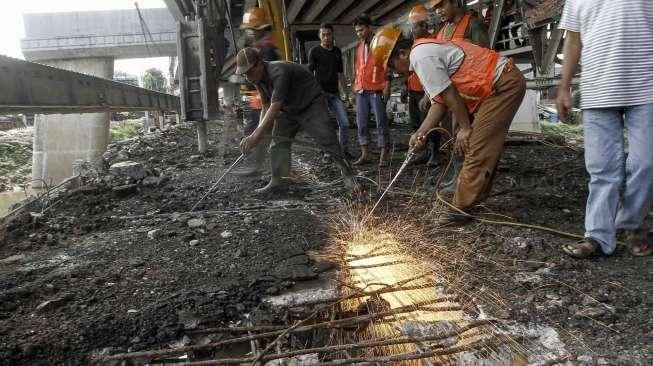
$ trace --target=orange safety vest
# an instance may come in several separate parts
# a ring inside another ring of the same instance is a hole
[[[462,63],[459,67],[450,77],[451,81],[458,91],[467,108],[470,113],[474,113],[483,101],[492,94],[493,88],[493,80],[496,67],[499,58],[499,54],[492,50],[478,46],[463,40],[455,40],[447,41],[425,38],[417,40],[414,44],[412,49],[423,44],[432,44],[453,45],[461,48],[464,53],[464,58]],[[431,98],[437,102],[442,103],[442,97],[439,95]]]
[[[258,91],[254,90],[247,93],[250,94],[249,105],[250,109],[261,110],[263,107],[262,100]],[[274,42],[271,38],[266,37],[255,42],[253,45],[256,49],[260,51],[262,49],[267,46],[272,46],[276,48],[276,44]],[[270,61],[268,60],[262,60],[265,61]]]
[[[442,40],[463,40],[468,26],[471,18],[471,14],[466,13],[460,20],[456,25],[454,31],[450,39],[445,38],[444,31],[446,27],[442,26],[436,35],[435,39]]]
[[[362,90],[371,91],[379,91],[383,90],[386,84],[385,69],[372,55],[371,50],[368,54],[367,60],[365,60],[365,44],[362,40],[357,47],[355,63],[355,69],[354,90],[357,92]]]
[[[444,26],[434,36],[426,37],[427,38],[434,38],[440,40],[463,40],[468,26],[471,18],[471,14],[466,13],[460,20],[456,25],[452,37],[448,39],[444,37]],[[424,90],[422,85],[417,75],[413,72],[408,76],[407,81],[407,90],[412,91],[419,92]]]

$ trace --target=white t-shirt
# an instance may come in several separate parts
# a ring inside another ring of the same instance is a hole
[[[440,44],[428,43],[419,45],[412,50],[410,54],[410,70],[414,71],[418,76],[425,91],[434,104],[433,98],[443,92],[452,82],[450,78],[453,73],[458,70],[464,58],[464,53],[461,48],[452,44]],[[504,57],[500,57],[497,63],[493,80],[494,84],[498,80],[508,60]]]
[[[559,28],[580,33],[582,46],[581,57],[581,109],[595,108],[618,107],[653,103],[653,0],[566,0]]]

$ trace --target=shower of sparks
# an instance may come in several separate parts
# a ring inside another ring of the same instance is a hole
[[[424,239],[422,229],[407,222],[399,221],[399,217],[370,220],[364,223],[366,207],[349,208],[349,222],[339,225],[339,243],[342,266],[341,282],[347,284],[343,290],[345,296],[361,292],[383,291],[381,294],[348,300],[342,304],[342,309],[347,312],[371,314],[401,308],[410,308],[405,312],[377,318],[355,332],[359,342],[366,339],[429,336],[454,331],[458,335],[442,340],[383,346],[361,351],[365,357],[372,357],[425,352],[448,347],[469,345],[479,340],[493,337],[493,326],[479,327],[457,333],[457,329],[461,329],[477,320],[462,310],[473,306],[468,299],[481,296],[487,297],[488,302],[497,301],[490,295],[466,293],[456,273],[447,273],[449,269],[458,267],[461,272],[472,269],[464,268],[466,253],[457,248],[445,252],[440,246],[432,245],[430,251],[418,252],[418,248],[426,249],[429,241]],[[392,364],[411,365],[458,364],[459,355],[444,356],[397,362]],[[511,365],[521,365],[527,352],[515,340],[507,344],[513,357]],[[497,347],[488,347],[488,354],[499,354]]]

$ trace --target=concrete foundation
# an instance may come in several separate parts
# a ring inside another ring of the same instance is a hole
[[[84,114],[61,114],[39,115],[35,116],[32,176],[34,180],[32,186],[41,188],[45,185],[55,184],[72,175],[72,164],[74,160],[79,159],[91,161],[100,156],[106,149],[109,139],[109,113],[86,113]],[[89,58],[85,59],[51,60],[42,63],[55,67],[109,79],[113,78],[113,69],[114,63],[112,58]]]

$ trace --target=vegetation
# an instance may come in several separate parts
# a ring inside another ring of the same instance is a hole
[[[132,121],[125,121],[121,122],[119,126],[110,129],[110,138],[111,142],[119,141],[131,138],[139,134],[141,125],[140,122]]]
[[[583,140],[583,129],[582,125],[577,124],[555,123],[540,121],[540,126],[543,133],[548,134],[552,134],[564,136],[566,141],[573,140],[580,142],[584,141]]]
[[[152,90],[162,92],[166,92],[166,79],[161,71],[155,68],[150,68],[145,71],[142,78],[143,82],[143,87]]]

